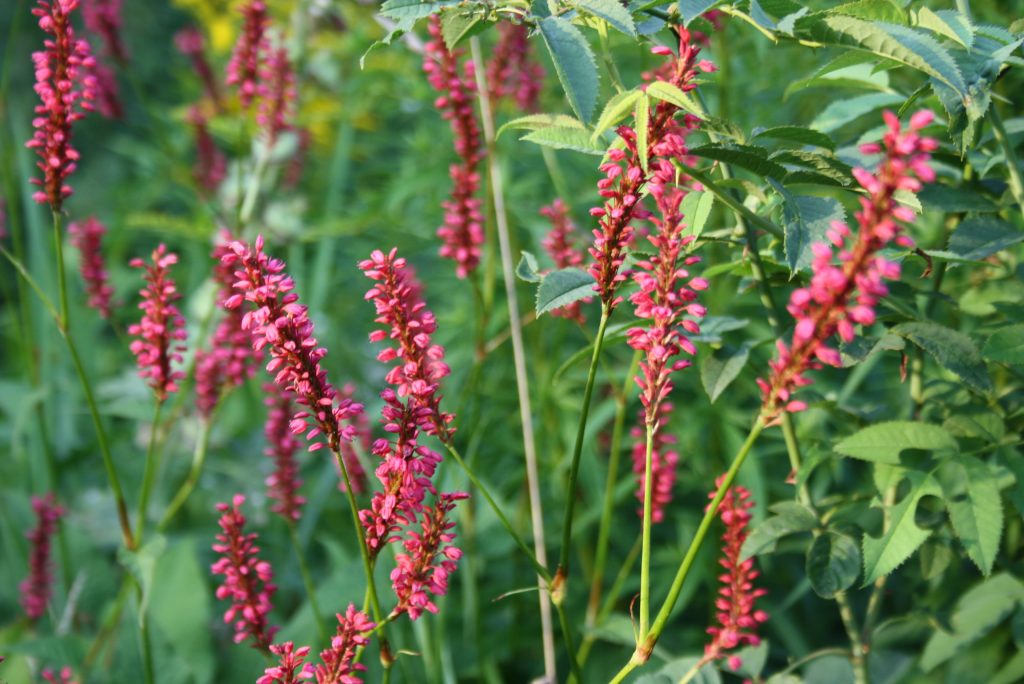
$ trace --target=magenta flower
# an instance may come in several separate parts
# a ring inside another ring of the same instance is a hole
[[[27,617],[34,622],[44,614],[52,592],[51,541],[56,532],[59,520],[64,514],[64,509],[57,504],[52,493],[48,493],[43,496],[32,497],[32,505],[37,521],[36,527],[25,535],[30,540],[29,575],[19,586],[22,606]]]
[[[256,648],[269,649],[277,628],[269,624],[268,615],[272,608],[271,599],[276,590],[271,564],[256,557],[260,549],[254,544],[258,536],[254,533],[246,534],[244,530],[246,519],[240,509],[245,500],[244,495],[236,494],[233,498],[231,506],[220,502],[216,507],[221,514],[218,522],[222,530],[212,548],[220,557],[211,567],[211,574],[224,576],[223,584],[216,589],[216,597],[221,600],[229,600],[231,605],[224,615],[224,623],[233,623],[235,644],[250,638]]]
[[[83,222],[74,222],[68,226],[72,245],[80,251],[80,272],[88,297],[87,305],[98,311],[103,319],[109,319],[111,312],[111,299],[114,289],[110,286],[101,247],[102,238],[106,231],[105,226],[93,216]]]
[[[310,442],[309,451],[316,451],[326,444],[316,438],[323,435],[329,448],[337,454],[341,442],[351,440],[354,430],[351,426],[342,424],[362,411],[362,406],[349,399],[339,398],[320,363],[328,351],[317,344],[306,307],[298,303],[298,295],[293,292],[294,281],[283,273],[285,264],[264,254],[262,236],[258,236],[252,249],[242,242],[231,242],[230,251],[222,259],[223,265],[235,268],[235,294],[225,300],[224,307],[237,308],[246,300],[256,307],[243,315],[241,327],[252,335],[253,348],[258,351],[269,347],[271,359],[266,368],[280,389],[294,393],[296,402],[304,407],[294,415],[290,423],[292,431],[297,434],[309,428],[305,438]]]
[[[357,610],[350,603],[344,616],[337,613],[339,625],[329,648],[319,653],[323,664],[317,666],[314,670],[315,681],[319,684],[362,684],[362,680],[356,673],[366,670],[365,666],[354,661],[358,652],[369,643],[368,635],[376,626],[365,613]]]
[[[192,64],[193,70],[199,75],[208,98],[215,104],[217,109],[221,108],[220,90],[212,69],[205,55],[205,40],[202,33],[198,28],[190,26],[182,29],[174,36],[174,42],[179,52],[188,57]]]
[[[496,103],[504,98],[513,99],[518,109],[524,112],[536,111],[538,98],[541,90],[545,73],[543,66],[531,57],[528,39],[529,28],[524,24],[507,21],[499,23],[499,38],[487,68],[487,82],[490,88],[490,99]]]
[[[278,665],[266,668],[263,676],[256,680],[256,684],[294,684],[301,681],[308,681],[313,679],[313,665],[304,662],[306,657],[309,653],[311,647],[305,646],[295,649],[293,642],[289,641],[279,645],[270,645],[270,652],[279,657]]]
[[[68,666],[64,666],[57,673],[49,668],[44,669],[41,674],[44,681],[50,684],[78,684],[78,680],[74,677],[72,668]]]
[[[652,459],[652,521],[658,523],[663,521],[665,507],[671,502],[676,476],[676,469],[679,459],[679,453],[671,446],[676,444],[676,438],[665,430],[665,422],[672,409],[671,402],[661,402],[658,412],[665,417],[658,420],[658,428],[653,432]],[[642,505],[638,508],[638,516],[643,517],[643,504],[645,493],[646,447],[646,429],[636,425],[631,431],[631,435],[634,439],[632,450],[633,469],[637,482],[636,497]],[[638,419],[641,425],[645,423],[646,410],[640,410]]]
[[[551,229],[543,240],[543,246],[559,269],[579,267],[583,264],[585,258],[584,253],[577,244],[577,229],[569,214],[569,209],[560,198],[556,198],[551,205],[541,208],[539,213],[551,221]],[[581,302],[577,301],[549,312],[554,316],[568,318],[581,324],[586,321],[581,309]],[[583,302],[589,303],[589,298]]]
[[[928,164],[930,152],[937,148],[937,142],[918,133],[934,119],[930,111],[920,111],[911,117],[908,131],[903,131],[897,116],[888,111],[883,115],[889,128],[881,144],[865,144],[861,150],[868,154],[885,153],[876,175],[859,167],[852,172],[868,196],[860,198],[861,211],[855,213],[859,229],[855,237],[846,223],[834,222],[828,234],[829,243],[815,243],[810,286],[793,291],[787,308],[796,320],[792,344],[777,340],[778,358],[769,363],[771,371],[768,379],[757,379],[763,398],[763,414],[770,423],[778,419],[782,411],[795,412],[806,409],[806,402],[791,398],[796,389],[812,382],[804,373],[826,365],[841,366],[840,353],[826,343],[836,332],[845,343],[853,340],[855,324],[870,325],[875,322],[875,306],[889,291],[884,281],[900,278],[900,265],[879,255],[879,251],[891,243],[910,248],[913,243],[902,231],[899,221],[911,223],[915,217],[912,210],[895,202],[894,194],[899,188],[917,192],[923,182],[933,182],[935,174]],[[837,249],[839,264],[835,264],[833,248]]]
[[[130,263],[131,267],[144,269],[147,286],[139,292],[142,297],[139,308],[144,312],[140,322],[129,326],[128,333],[138,338],[130,344],[131,351],[136,355],[140,378],[149,378],[149,385],[153,389],[158,401],[164,401],[168,394],[178,390],[177,382],[184,377],[184,372],[172,369],[173,364],[182,362],[183,345],[178,343],[186,339],[184,320],[174,302],[182,297],[177,291],[175,283],[170,277],[170,267],[177,262],[177,255],[167,251],[165,245],[161,244],[151,254],[151,264],[134,258]]]
[[[122,16],[121,18],[122,0],[85,0],[83,7],[83,17],[86,27],[93,33],[103,38],[105,45],[106,52],[120,63],[124,61],[129,57],[121,38]]]
[[[588,269],[597,282],[595,288],[607,308],[614,308],[623,299],[617,296],[617,289],[627,277],[620,272],[624,257],[624,251],[633,238],[632,220],[646,218],[650,214],[640,206],[641,190],[651,177],[639,155],[635,129],[624,125],[616,129],[625,147],[613,146],[607,153],[608,161],[599,167],[606,177],[598,182],[599,193],[605,200],[603,206],[591,209],[590,213],[599,219],[599,228],[594,230],[594,245],[589,251],[594,261]],[[648,127],[648,158],[646,167],[654,174],[672,159],[685,153],[685,134],[694,127],[698,121],[688,113],[680,124],[675,118],[680,109],[667,101],[660,101],[651,115]],[[666,81],[685,92],[693,90],[697,85],[692,82],[698,69],[709,72],[715,68],[705,61],[697,62],[698,48],[689,43],[689,31],[680,29],[680,55],[673,58],[671,70],[661,70]],[[652,49],[658,55],[672,55],[671,51],[661,46]]]
[[[753,589],[753,582],[759,575],[752,558],[740,562],[742,546],[748,535],[747,528],[751,516],[749,510],[753,505],[749,491],[741,486],[734,486],[727,491],[718,508],[718,514],[727,529],[722,538],[723,542],[721,564],[726,572],[718,577],[722,585],[715,603],[718,625],[706,629],[713,639],[705,648],[704,662],[708,662],[725,656],[726,652],[745,644],[755,646],[761,642],[755,631],[758,625],[768,620],[768,614],[754,607],[756,599],[767,592],[763,589]],[[736,671],[742,664],[741,659],[733,654],[728,661],[729,667]],[[716,490],[723,480],[722,475],[716,481]],[[713,499],[716,492],[711,492],[708,497]]]
[[[461,72],[458,66],[463,50],[449,51],[443,41],[439,15],[430,16],[428,27],[431,39],[424,46],[424,69],[430,83],[440,94],[434,105],[451,124],[455,149],[460,161],[450,166],[450,174],[453,185],[451,198],[442,204],[445,211],[444,223],[436,232],[443,242],[440,254],[457,262],[456,273],[459,278],[465,278],[476,269],[480,258],[480,247],[484,239],[480,200],[476,198],[480,183],[479,167],[482,156],[480,134],[473,105],[473,98],[476,92],[473,61],[467,60]]]
[[[276,502],[271,509],[289,521],[298,521],[301,516],[301,507],[307,500],[297,493],[302,481],[299,477],[299,469],[295,459],[295,453],[301,445],[290,429],[290,422],[295,410],[291,397],[272,384],[266,384],[263,389],[266,394],[265,405],[269,408],[264,430],[267,446],[264,453],[274,461],[274,471],[265,481],[268,491],[268,498]]]
[[[217,190],[226,175],[227,163],[226,157],[218,147],[209,131],[207,120],[198,106],[193,106],[189,111],[188,120],[192,125],[195,134],[196,154],[196,160],[193,169],[193,176],[200,189],[213,193]]]
[[[79,0],[38,0],[38,7],[31,12],[39,18],[38,26],[52,37],[44,41],[45,50],[32,53],[36,82],[34,89],[42,101],[34,110],[37,116],[33,119],[34,135],[26,146],[35,150],[41,161],[36,164],[44,174],[42,179],[32,179],[32,183],[41,187],[32,197],[39,203],[49,203],[53,211],[59,211],[65,198],[72,194],[72,189],[65,181],[75,169],[80,155],[71,143],[73,123],[84,117],[84,112],[93,110],[95,79],[87,73],[95,62],[87,42],[75,39],[69,14],[79,6]]]
[[[114,71],[97,60],[94,60],[93,65],[86,70],[93,80],[94,88],[94,104],[97,111],[107,119],[120,119],[123,114],[123,108],[119,96],[119,88]]]
[[[239,89],[239,97],[243,108],[248,109],[254,98],[258,96],[262,69],[270,48],[267,33],[269,22],[266,3],[261,0],[249,0],[241,9],[244,23],[228,65],[226,81],[229,85],[236,85]]]
[[[396,555],[396,567],[390,575],[398,601],[393,616],[407,611],[411,620],[416,620],[424,610],[436,613],[438,608],[431,600],[430,596],[441,596],[447,593],[448,578],[455,570],[463,551],[452,545],[456,535],[449,531],[456,525],[448,519],[448,515],[454,508],[457,501],[469,498],[468,494],[461,492],[439,494],[434,506],[424,509],[420,532],[409,532],[403,543],[407,553]]]
[[[293,69],[286,49],[281,48],[269,50],[261,76],[259,109],[257,115],[257,122],[266,136],[266,144],[271,147],[282,132],[292,129],[296,96]]]
[[[356,449],[356,444],[364,455],[371,453],[372,445],[372,435],[369,420],[365,412],[362,412],[352,418],[350,422],[354,430],[352,441],[341,443],[341,457],[349,476],[354,494],[361,494],[367,491],[367,476],[359,455]],[[342,396],[349,399],[354,400],[355,386],[349,383],[342,387]],[[345,492],[345,484],[340,472],[341,464],[336,462],[339,473],[339,490]]]

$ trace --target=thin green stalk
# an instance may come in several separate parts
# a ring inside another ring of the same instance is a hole
[[[587,378],[570,468],[567,490],[567,498],[563,526],[563,533],[559,564],[551,587],[553,601],[557,604],[564,599],[566,582],[569,571],[569,564],[573,517],[576,495],[579,466],[599,360],[611,311],[609,305],[603,305],[602,312]]]
[[[852,608],[845,593],[839,593],[836,598],[843,624],[848,636],[851,646],[850,658],[854,674],[854,684],[869,684],[870,680],[865,655],[865,650]]]
[[[136,596],[139,615],[139,636],[143,665],[144,680],[145,684],[154,684],[155,680],[153,659],[152,652],[152,642],[148,622],[145,613],[145,607],[143,597],[143,591],[141,586],[136,580]]]
[[[649,422],[646,425],[646,444],[645,457],[642,538],[639,631],[639,642],[644,642],[647,636],[650,622],[650,574],[651,536],[653,504],[652,500],[653,494],[652,469],[654,433],[654,425]]]
[[[316,590],[297,532],[295,522],[289,518],[286,523],[293,548],[299,567],[305,589],[316,624],[321,643],[330,643],[330,635],[328,630],[316,596]]]
[[[52,303],[27,271],[22,263],[1,245],[0,252],[12,265],[21,277],[35,293],[57,324],[58,330],[68,349],[81,384],[95,429],[108,482],[114,497],[124,541],[128,548],[132,548],[132,533],[126,505],[95,399],[82,362],[69,331],[61,326],[59,314]]]
[[[145,527],[147,509],[156,471],[157,450],[156,446],[159,424],[164,401],[157,398],[152,420],[150,436],[147,449],[145,466],[142,487],[138,504],[136,527],[133,548],[141,548]]]
[[[58,284],[59,300],[60,307],[59,312],[59,326],[66,331],[68,330],[69,305],[63,253],[62,216],[58,210],[52,210],[52,219]]]
[[[709,175],[697,169],[685,166],[686,173],[699,182],[725,204],[751,222],[776,237],[783,238],[783,230],[771,221],[755,213],[741,203],[729,192],[710,179]]]
[[[200,434],[193,453],[193,457],[189,472],[185,480],[173,498],[165,513],[158,524],[158,530],[164,530],[185,503],[197,485],[203,469],[208,449],[212,420],[208,418],[203,418],[200,424]]]
[[[611,680],[611,684],[623,681],[628,674],[647,661],[668,620],[681,591],[686,578],[718,512],[718,508],[727,491],[732,485],[739,470],[745,461],[758,437],[765,427],[762,416],[758,415],[744,443],[737,453],[710,503],[672,582],[668,595],[643,641],[639,642],[631,659]]]
[[[571,675],[570,682],[584,682],[579,664],[576,658],[576,653],[570,627],[564,605],[560,602],[553,602],[558,616],[561,630],[566,643],[566,648],[569,659]]]
[[[255,166],[246,186],[245,195],[238,214],[239,229],[242,236],[245,236],[245,228],[250,224],[261,188],[263,177],[269,161],[270,152],[269,145],[260,142]]]

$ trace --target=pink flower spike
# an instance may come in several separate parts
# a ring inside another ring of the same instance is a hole
[[[551,229],[542,243],[558,269],[580,267],[585,259],[585,253],[577,245],[577,229],[569,214],[569,209],[560,198],[556,198],[551,205],[541,208],[539,213],[551,221]],[[581,309],[581,303],[589,303],[589,298],[551,311],[552,316],[568,318],[582,324],[586,321]]]
[[[545,73],[543,66],[531,56],[528,40],[529,26],[509,21],[499,22],[499,39],[487,68],[487,82],[490,87],[490,98],[492,102],[497,103],[504,98],[513,99],[518,109],[525,113],[536,111],[538,98],[541,90]]]
[[[313,679],[313,665],[303,662],[310,651],[310,647],[306,646],[295,649],[293,642],[289,641],[282,644],[275,644],[270,646],[270,652],[279,657],[278,664],[265,669],[264,675],[256,680],[256,684],[295,684],[301,681],[308,681]]]
[[[208,121],[199,107],[193,106],[190,110],[187,118],[194,131],[196,150],[196,160],[193,166],[193,176],[200,190],[215,194],[226,175],[227,161],[225,154],[218,148],[209,130]]]
[[[80,271],[88,296],[88,306],[98,311],[102,318],[109,319],[111,311],[111,300],[113,289],[109,282],[101,246],[102,238],[106,231],[105,226],[93,216],[83,222],[75,222],[70,224],[68,229],[72,245],[80,251]]]
[[[265,64],[261,72],[260,98],[257,121],[266,137],[266,144],[271,148],[281,133],[292,129],[296,96],[293,71],[287,50],[282,47],[269,51]]]
[[[177,262],[177,255],[167,251],[165,245],[161,244],[152,252],[150,264],[140,259],[132,259],[130,266],[144,270],[147,287],[139,291],[142,299],[138,307],[144,312],[140,322],[129,326],[128,333],[136,337],[129,347],[136,356],[140,377],[148,379],[158,401],[164,401],[170,393],[177,391],[177,382],[184,377],[184,373],[173,369],[173,365],[181,363],[185,345],[179,344],[186,339],[184,320],[174,302],[180,299],[175,283],[170,277],[170,267]]]
[[[85,0],[83,7],[83,17],[86,27],[95,34],[103,38],[105,45],[106,53],[119,62],[124,62],[128,57],[128,53],[121,39],[122,16],[121,18],[122,0]]]
[[[52,539],[57,530],[58,523],[65,510],[57,504],[52,493],[48,493],[43,496],[32,497],[32,505],[37,521],[36,526],[26,534],[31,546],[29,558],[29,575],[19,586],[22,606],[28,619],[34,622],[45,613],[52,591],[51,544]]]
[[[298,466],[295,459],[295,452],[300,448],[300,442],[295,438],[290,426],[291,417],[296,413],[290,396],[269,382],[263,388],[266,395],[265,403],[268,409],[264,432],[267,443],[265,454],[274,461],[274,471],[266,480],[269,498],[275,502],[271,509],[283,517],[286,521],[297,522],[301,516],[301,507],[307,500],[297,493],[302,481],[298,476]]]
[[[668,402],[662,402],[659,408],[660,420],[654,435],[652,454],[652,523],[659,523],[663,521],[665,507],[671,502],[676,476],[676,468],[680,455],[672,447],[676,442],[675,437],[666,431],[664,423],[674,407]],[[637,481],[636,497],[639,501],[638,514],[642,519],[645,488],[646,454],[646,430],[639,426],[645,423],[646,411],[640,410],[638,418],[640,425],[634,427],[630,432],[634,440],[632,449],[633,471]]]
[[[95,63],[88,42],[75,37],[69,14],[79,6],[79,0],[37,0],[38,6],[31,12],[39,18],[39,27],[53,38],[44,42],[45,49],[32,54],[36,80],[35,91],[42,102],[34,108],[36,116],[33,120],[34,135],[25,145],[35,150],[40,159],[36,166],[43,172],[43,179],[31,179],[32,183],[41,187],[32,197],[39,203],[48,203],[53,211],[60,212],[64,199],[72,194],[72,188],[65,182],[77,165],[79,154],[71,144],[73,123],[84,117],[86,111],[92,111],[95,94],[95,78],[88,73]]]
[[[273,574],[270,564],[258,558],[259,547],[255,544],[258,535],[244,532],[246,520],[240,509],[245,500],[244,495],[238,494],[233,497],[232,504],[220,503],[215,506],[221,515],[219,521],[221,531],[212,547],[213,551],[221,556],[211,567],[211,574],[224,576],[224,581],[216,591],[216,597],[221,600],[230,600],[231,605],[224,615],[224,622],[233,623],[235,644],[250,639],[254,648],[269,649],[277,628],[269,624],[268,615],[272,607],[271,599],[277,588],[272,582]]]
[[[369,644],[368,635],[376,626],[365,613],[358,610],[350,603],[344,615],[336,614],[339,624],[329,648],[319,653],[323,664],[315,667],[314,674],[317,684],[362,684],[362,680],[357,673],[365,671],[366,667],[360,663],[355,662],[357,651]]]
[[[243,27],[227,67],[226,84],[238,86],[240,100],[243,108],[248,109],[259,92],[259,84],[261,80],[261,74],[269,49],[267,30],[269,23],[266,4],[261,0],[249,0],[240,10],[243,16]]]

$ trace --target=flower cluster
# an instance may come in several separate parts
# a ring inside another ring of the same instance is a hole
[[[144,312],[140,322],[129,326],[128,333],[138,338],[131,343],[130,349],[136,355],[140,376],[148,379],[158,401],[164,401],[170,393],[178,389],[177,382],[185,376],[182,371],[172,369],[172,364],[181,362],[184,345],[178,343],[186,339],[184,320],[174,302],[180,299],[175,283],[170,277],[170,267],[177,262],[177,255],[167,251],[165,245],[161,244],[152,252],[150,264],[140,259],[133,259],[130,263],[131,267],[144,269],[147,286],[139,292],[142,298],[139,308]]]
[[[770,362],[771,372],[768,379],[757,379],[763,398],[763,414],[769,422],[777,420],[783,411],[796,412],[806,409],[806,402],[791,398],[795,390],[812,382],[804,373],[826,365],[840,366],[840,352],[826,343],[836,332],[845,343],[853,340],[855,324],[870,325],[875,322],[875,306],[889,291],[884,281],[900,278],[900,266],[878,254],[891,243],[904,247],[913,246],[910,237],[901,234],[900,221],[913,222],[915,215],[911,209],[897,204],[893,194],[898,190],[919,191],[922,183],[934,180],[935,174],[928,164],[930,153],[938,146],[935,140],[920,135],[920,130],[932,122],[933,114],[927,110],[912,115],[907,131],[902,129],[898,118],[891,111],[883,114],[888,128],[881,145],[873,143],[861,147],[865,154],[885,153],[876,174],[861,168],[854,169],[854,176],[867,193],[860,200],[861,210],[855,214],[859,228],[855,237],[846,223],[834,222],[827,236],[830,243],[813,244],[813,274],[809,286],[793,290],[787,309],[796,320],[792,344],[777,340],[778,358]],[[834,260],[838,249],[838,265]]]
[[[361,684],[362,680],[356,674],[366,669],[364,665],[354,662],[357,650],[366,646],[369,642],[367,635],[376,626],[367,615],[350,604],[347,609],[345,615],[337,614],[339,625],[329,648],[319,653],[323,664],[314,668],[314,674],[317,684]]]
[[[259,550],[255,543],[258,535],[244,531],[246,520],[240,509],[245,500],[244,495],[236,494],[230,506],[224,502],[216,505],[220,513],[219,524],[222,530],[212,547],[213,551],[221,556],[211,567],[211,574],[224,576],[223,584],[216,589],[217,599],[232,601],[224,616],[225,623],[233,623],[235,644],[251,638],[255,647],[265,649],[271,645],[276,628],[269,624],[268,615],[272,607],[271,598],[276,590],[271,565],[257,557]]]
[[[119,62],[124,61],[129,57],[120,35],[122,23],[121,11],[122,7],[122,0],[87,0],[83,6],[83,17],[86,27],[93,33],[103,38],[105,45],[106,52]]]
[[[569,214],[569,209],[560,198],[556,198],[551,205],[542,208],[539,213],[549,219],[552,227],[542,242],[543,246],[559,269],[579,267],[584,263],[585,255],[576,244],[576,228]],[[586,321],[581,309],[582,301],[577,301],[551,311],[552,315],[574,320],[581,324]],[[589,298],[583,302],[590,302]]]
[[[174,36],[175,45],[180,53],[189,58],[193,69],[200,77],[207,96],[219,110],[221,102],[219,87],[210,64],[205,55],[205,40],[202,33],[198,28],[190,26],[182,29]]]
[[[51,541],[57,530],[58,521],[64,515],[64,510],[55,501],[53,495],[49,493],[41,497],[32,497],[32,507],[36,515],[37,525],[25,535],[30,540],[29,575],[19,586],[22,605],[26,615],[31,620],[36,620],[44,614],[51,595],[52,578],[51,561]]]
[[[670,402],[662,402],[658,411],[665,417],[659,419],[657,428],[653,431],[652,454],[652,521],[659,524],[664,518],[664,509],[671,502],[679,455],[672,447],[677,441],[674,435],[669,434],[664,428],[664,424],[673,407]],[[646,448],[646,430],[636,425],[631,431],[631,435],[634,439],[632,450],[633,469],[637,482],[636,498],[643,504],[645,494]],[[645,411],[641,410],[639,414],[640,425],[645,422]],[[638,515],[643,516],[643,505],[638,508]]]
[[[242,106],[248,109],[259,92],[259,84],[263,67],[269,48],[267,33],[269,22],[266,3],[261,0],[250,0],[241,8],[244,24],[227,67],[226,83],[239,87],[239,96]]]
[[[709,662],[725,656],[725,652],[744,644],[755,646],[761,642],[755,631],[758,625],[768,620],[768,614],[754,607],[756,599],[767,592],[763,589],[753,589],[753,582],[760,574],[754,567],[754,559],[740,560],[742,546],[748,535],[747,527],[751,517],[749,510],[753,505],[749,491],[741,486],[734,486],[727,491],[718,508],[718,514],[727,529],[724,534],[721,564],[726,571],[718,577],[722,585],[715,603],[718,625],[707,629],[713,640],[705,648],[704,661]],[[738,656],[733,655],[727,660],[731,669],[736,670],[743,664]],[[716,488],[722,483],[723,476],[716,479]],[[709,494],[709,498],[714,499],[714,491]]]
[[[531,112],[537,110],[537,103],[545,74],[543,65],[531,58],[528,40],[528,27],[524,24],[503,21],[499,25],[499,39],[487,68],[487,82],[490,88],[490,98],[494,103],[504,98],[512,98],[520,111]]]
[[[261,73],[260,98],[257,116],[257,122],[266,136],[266,144],[271,147],[283,131],[291,130],[295,98],[295,85],[291,62],[286,49],[281,47],[269,51]]]
[[[297,493],[302,482],[298,475],[298,467],[295,460],[295,452],[300,448],[300,443],[294,436],[289,426],[292,416],[295,412],[292,400],[288,393],[277,389],[273,384],[268,384],[263,387],[266,394],[265,404],[269,408],[264,430],[267,445],[265,454],[274,461],[274,471],[266,480],[268,491],[268,498],[276,502],[271,509],[289,521],[298,521],[301,516],[301,508],[306,499]]]
[[[256,684],[294,684],[301,681],[308,681],[313,679],[313,665],[304,662],[310,651],[310,647],[306,646],[295,649],[293,642],[289,641],[279,645],[270,645],[270,652],[279,657],[278,664],[265,669],[264,675],[256,680]]]
[[[620,272],[624,259],[624,251],[633,238],[632,220],[647,218],[649,213],[640,206],[641,190],[651,177],[645,169],[658,173],[671,159],[685,152],[684,142],[686,131],[695,126],[698,121],[690,115],[685,115],[681,124],[675,120],[680,108],[671,103],[661,100],[651,115],[648,125],[648,160],[640,159],[636,130],[624,124],[616,130],[624,145],[615,144],[607,153],[608,161],[599,167],[606,177],[598,182],[599,193],[605,200],[603,206],[592,208],[590,213],[599,219],[599,228],[594,230],[595,241],[589,251],[594,261],[588,269],[597,282],[595,288],[607,308],[614,308],[623,299],[617,296],[617,289],[627,277]],[[686,93],[697,87],[693,81],[697,70],[710,71],[715,68],[706,61],[696,61],[700,50],[690,43],[688,30],[680,29],[680,54],[673,59],[671,68],[660,72],[667,82]],[[672,56],[670,49],[661,46],[653,48],[654,54]]]
[[[457,277],[465,278],[476,269],[480,258],[480,247],[484,239],[480,199],[476,198],[480,183],[479,166],[482,158],[480,134],[473,105],[473,97],[476,91],[473,62],[467,59],[460,74],[459,63],[463,50],[448,51],[442,37],[440,18],[436,14],[430,17],[429,26],[430,39],[424,46],[424,69],[430,83],[440,94],[435,101],[435,107],[443,112],[443,117],[450,121],[459,162],[450,166],[450,175],[453,187],[450,199],[444,202],[445,218],[437,233],[443,242],[440,255],[455,260]]]
[[[196,159],[193,169],[193,176],[200,189],[211,193],[216,191],[226,176],[227,160],[224,154],[217,146],[209,131],[207,119],[198,106],[192,106],[188,114],[188,122],[192,125],[195,137],[196,151]]]
[[[362,405],[341,397],[329,382],[320,362],[326,354],[326,349],[318,347],[306,307],[298,303],[298,295],[293,292],[295,282],[284,273],[284,262],[269,257],[263,250],[264,242],[262,236],[258,236],[253,247],[237,241],[229,244],[229,250],[221,259],[223,265],[234,268],[234,294],[224,301],[224,307],[231,309],[241,306],[243,301],[250,301],[256,308],[243,314],[240,327],[251,334],[254,349],[258,351],[269,347],[271,359],[267,367],[279,389],[293,393],[296,402],[304,407],[293,416],[290,425],[293,432],[297,434],[309,428],[305,438],[310,442],[309,451],[315,451],[325,446],[338,453],[341,441],[349,441],[354,431],[352,427],[343,423],[362,411]],[[317,439],[322,434],[327,444]]]
[[[88,306],[98,311],[103,319],[109,319],[111,312],[111,300],[113,289],[109,282],[101,247],[102,238],[106,231],[105,226],[93,216],[83,222],[74,222],[69,225],[69,232],[72,245],[80,251],[80,271],[88,296]]]
[[[76,39],[69,14],[79,6],[79,0],[38,0],[38,7],[31,12],[39,18],[39,27],[52,37],[44,42],[44,50],[32,53],[36,82],[34,89],[42,102],[34,108],[36,116],[33,120],[34,134],[27,147],[34,149],[41,160],[37,165],[43,173],[43,179],[32,179],[32,183],[41,187],[32,197],[39,203],[48,203],[54,211],[59,211],[65,198],[72,194],[72,188],[64,182],[76,167],[80,155],[71,143],[73,123],[84,117],[84,112],[93,110],[95,79],[87,72],[95,63],[88,42]]]

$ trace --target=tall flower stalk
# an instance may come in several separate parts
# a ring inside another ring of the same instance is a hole
[[[270,48],[267,33],[269,20],[266,3],[261,0],[249,0],[241,8],[243,19],[243,27],[235,46],[227,67],[226,83],[238,87],[239,98],[243,108],[248,109],[259,94],[259,85],[263,68]]]
[[[510,21],[499,22],[499,38],[487,67],[487,78],[490,99],[496,106],[501,99],[511,99],[519,110],[525,113],[536,111],[545,73],[543,66],[531,56],[528,38],[529,29],[527,25]]]
[[[101,246],[103,236],[106,232],[105,226],[94,216],[82,222],[71,223],[68,230],[72,245],[77,248],[80,254],[80,273],[86,288],[88,306],[96,310],[102,318],[109,319],[111,312],[111,300],[113,289],[109,282]]]
[[[33,497],[32,506],[37,522],[35,527],[26,534],[30,542],[29,571],[28,577],[19,585],[22,606],[29,620],[35,621],[45,613],[52,591],[51,543],[53,537],[57,532],[59,521],[64,514],[63,508],[57,504],[53,495],[49,493],[40,497]]]

